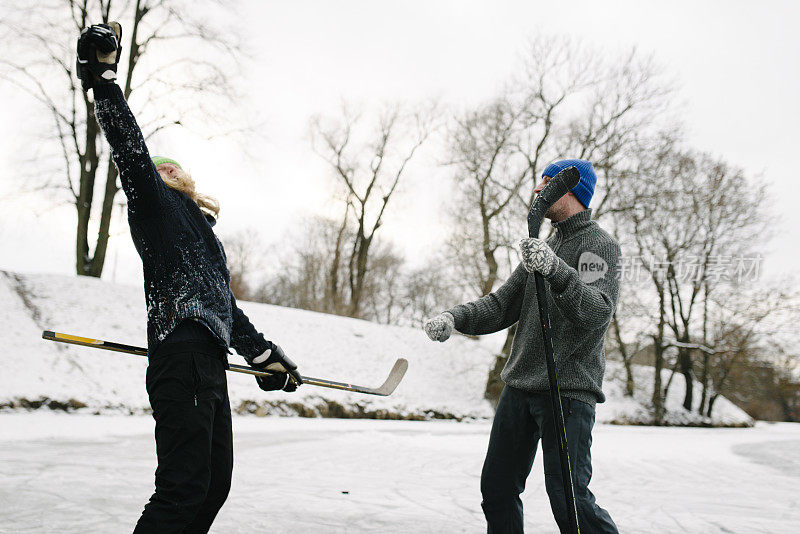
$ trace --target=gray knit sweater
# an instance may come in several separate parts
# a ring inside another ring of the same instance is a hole
[[[591,210],[587,209],[553,225],[556,231],[547,241],[559,258],[557,269],[547,280],[553,346],[560,388],[562,395],[592,404],[603,402],[602,381],[605,367],[604,336],[617,302],[619,288],[618,271],[620,248],[616,240],[591,219]],[[497,290],[475,301],[455,306],[448,311],[454,316],[456,330],[465,334],[478,335],[497,332],[519,322],[510,356],[501,376],[507,385],[529,392],[545,392],[549,389],[534,279],[521,263],[506,282]]]

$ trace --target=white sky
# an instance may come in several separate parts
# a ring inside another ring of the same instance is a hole
[[[276,243],[304,216],[329,209],[330,178],[324,165],[311,151],[307,135],[308,118],[315,113],[335,112],[342,98],[373,103],[400,98],[409,101],[435,97],[447,105],[464,106],[491,96],[517,65],[525,41],[538,33],[571,35],[612,52],[636,46],[643,52],[653,52],[678,82],[690,143],[697,148],[714,153],[773,184],[774,201],[769,208],[777,233],[764,264],[766,274],[792,274],[800,269],[800,254],[797,250],[800,192],[794,171],[800,138],[795,124],[800,115],[800,41],[795,28],[800,12],[796,2],[705,1],[685,2],[616,1],[612,2],[470,1],[250,1],[245,3],[239,26],[253,45],[254,62],[245,73],[246,91],[266,121],[266,137],[252,146],[256,160],[243,160],[239,148],[224,140],[206,141],[178,129],[162,137],[152,152],[172,155],[191,170],[201,189],[220,198],[224,211],[217,229],[222,235],[250,227],[257,229],[265,243]],[[0,86],[0,250],[0,269],[72,273],[74,262],[74,208],[53,208],[45,197],[7,197],[14,187],[21,143],[31,141],[18,133],[20,125],[27,130],[52,127],[50,123],[32,124],[27,112],[33,104]],[[382,230],[416,259],[428,254],[445,233],[448,181],[430,151],[424,155],[409,185],[397,199]],[[136,283],[141,268],[124,224],[116,224],[104,277]]]

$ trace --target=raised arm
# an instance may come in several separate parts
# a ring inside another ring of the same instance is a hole
[[[128,200],[128,209],[131,214],[145,216],[162,206],[166,187],[152,162],[141,131],[125,100],[121,90],[115,83],[94,87],[95,105],[95,115],[111,148],[114,162],[118,168],[122,187]]]
[[[90,26],[84,30],[78,40],[77,71],[84,90],[92,89],[94,94],[96,118],[111,148],[113,160],[119,171],[122,186],[128,200],[128,209],[131,215],[146,215],[160,207],[165,197],[166,187],[153,165],[141,131],[119,87],[115,82],[117,65],[120,49],[121,28],[117,22]]]

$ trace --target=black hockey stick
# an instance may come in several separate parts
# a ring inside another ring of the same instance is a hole
[[[561,402],[560,393],[555,365],[546,288],[542,274],[535,271],[534,276],[537,296],[537,300],[543,339],[553,417],[558,438],[560,464],[570,530],[575,534],[580,532],[568,451],[566,431]],[[579,183],[580,172],[573,166],[560,171],[547,183],[536,197],[530,209],[528,216],[529,237],[537,238],[545,215],[551,206]]]
[[[304,384],[348,391],[371,395],[388,396],[393,393],[401,381],[408,368],[408,363],[406,359],[398,358],[395,363],[387,378],[381,386],[373,388],[324,379],[302,376]],[[146,348],[95,339],[48,331],[42,332],[42,338],[46,340],[78,345],[143,356],[149,355]],[[259,376],[269,376],[273,373],[259,371],[246,366],[229,364],[229,371]]]

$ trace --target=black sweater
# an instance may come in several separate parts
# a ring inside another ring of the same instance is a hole
[[[207,326],[225,346],[233,348],[249,362],[268,348],[269,344],[238,307],[230,289],[230,278],[224,250],[212,229],[214,219],[203,214],[198,205],[186,195],[166,186],[153,165],[142,134],[118,86],[112,83],[94,88],[96,117],[111,147],[113,159],[118,169],[123,190],[128,200],[128,219],[133,242],[142,260],[148,319],[147,329],[149,354],[153,354],[166,337],[185,319],[194,319]]]

